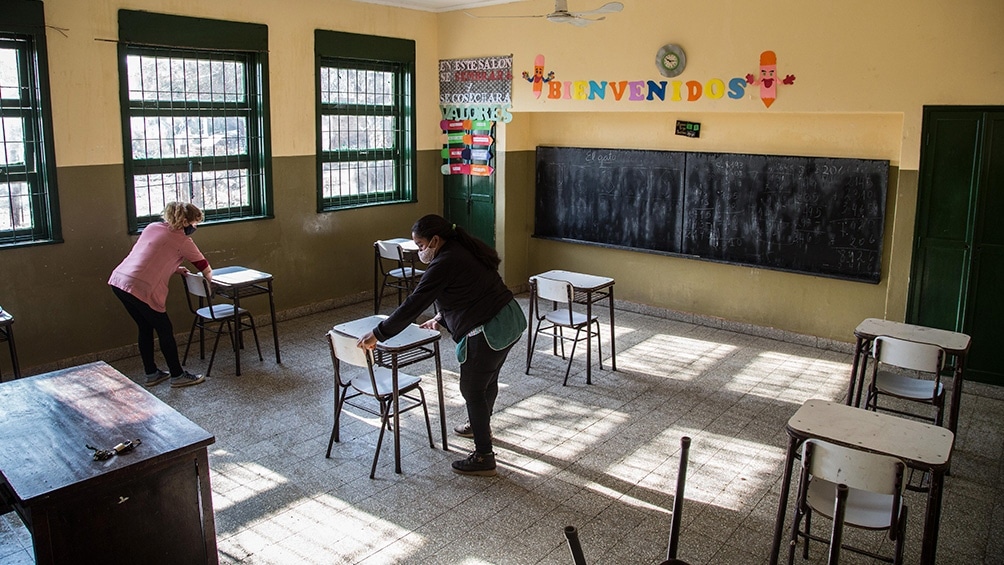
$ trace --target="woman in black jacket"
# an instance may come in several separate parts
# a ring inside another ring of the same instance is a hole
[[[475,442],[475,450],[465,459],[453,462],[452,470],[460,474],[490,476],[496,475],[496,463],[492,445],[490,419],[498,392],[498,376],[509,352],[528,325],[522,310],[498,273],[500,259],[496,251],[480,240],[438,215],[427,215],[418,220],[412,228],[412,237],[419,249],[419,259],[429,265],[414,291],[391,315],[358,341],[360,347],[370,349],[399,333],[435,302],[438,314],[421,326],[425,328],[445,327],[457,343],[457,354],[460,365],[460,389],[466,403],[470,430]]]

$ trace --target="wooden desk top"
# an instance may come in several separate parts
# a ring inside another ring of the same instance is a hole
[[[378,349],[390,352],[402,351],[428,344],[441,339],[441,334],[439,330],[421,328],[416,324],[410,324],[405,330],[386,341],[376,343]],[[358,338],[370,331],[388,316],[383,315],[374,315],[336,325],[332,328],[337,332],[350,336]]]
[[[614,278],[586,274],[560,270],[551,270],[530,277],[531,281],[536,277],[567,281],[577,290],[588,291],[595,291],[614,284]]]
[[[99,478],[114,481],[130,476],[131,471],[157,464],[178,454],[215,443],[215,437],[102,361],[89,364],[8,382],[0,383],[0,472],[2,479],[21,501],[72,495],[86,488],[85,481]],[[140,439],[142,443],[132,451],[96,462],[87,444],[102,449],[110,449],[121,441]]]
[[[875,318],[868,318],[861,322],[854,331],[856,337],[870,340],[883,335],[913,341],[937,345],[951,354],[962,355],[968,351],[971,341],[970,335],[940,329]]]
[[[788,434],[803,439],[815,438],[852,448],[899,457],[913,468],[933,469],[946,468],[949,463],[955,435],[948,429],[886,414],[875,412],[818,399],[809,399],[790,419],[787,426]]]

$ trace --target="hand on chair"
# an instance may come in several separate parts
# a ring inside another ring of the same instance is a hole
[[[357,346],[363,349],[370,350],[374,349],[378,341],[373,332],[369,332],[357,340]]]

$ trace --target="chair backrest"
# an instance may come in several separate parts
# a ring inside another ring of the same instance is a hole
[[[879,362],[911,370],[926,372],[939,375],[944,366],[946,354],[943,349],[935,345],[905,340],[888,336],[878,336],[873,341],[873,357]]]
[[[328,335],[333,360],[344,362],[354,366],[366,368],[370,367],[367,351],[357,346],[358,339],[354,337],[342,334],[334,330],[329,330]]]
[[[573,288],[570,282],[537,276],[539,277],[535,277],[536,293],[539,298],[563,304],[570,304],[573,296]]]
[[[905,465],[903,461],[894,457],[844,447],[819,440],[807,440],[803,446],[802,464],[813,477],[838,484],[844,484],[853,489],[900,497],[905,487],[904,475]]]
[[[399,244],[394,242],[379,240],[374,243],[377,252],[381,258],[401,262],[403,262],[403,254]]]
[[[209,299],[211,295],[208,283],[204,277],[200,274],[189,273],[181,273],[187,292],[197,297]]]

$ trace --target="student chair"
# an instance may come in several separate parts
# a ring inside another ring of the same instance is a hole
[[[384,291],[388,287],[397,291],[399,305],[401,304],[403,293],[410,293],[416,286],[424,271],[416,268],[414,264],[414,259],[407,260],[403,250],[399,244],[395,242],[381,240],[374,243],[375,254],[374,303],[374,314],[378,314]],[[382,282],[377,282],[382,276]]]
[[[330,459],[333,442],[340,441],[339,432],[340,418],[345,403],[380,417],[381,424],[371,468],[370,478],[375,479],[375,472],[385,431],[391,429],[391,422],[394,415],[392,370],[375,364],[372,352],[358,347],[356,338],[331,330],[327,334],[334,370],[334,420],[325,457]],[[430,447],[434,447],[429,416],[420,377],[406,374],[398,371],[399,414],[421,406],[424,413]],[[367,396],[376,400],[379,410],[374,410],[370,404],[352,402],[356,397]],[[346,365],[365,369],[365,374],[349,377]]]
[[[679,532],[682,521],[682,513],[686,478],[691,438],[684,435],[681,439],[681,455],[677,479],[676,491],[670,529],[670,534],[666,560],[662,561],[659,565],[688,565],[687,561],[677,559]],[[586,565],[577,530],[575,526],[565,526],[564,532],[574,565]]]
[[[872,410],[881,410],[931,421],[936,425],[942,425],[944,409],[945,393],[940,373],[944,367],[946,355],[944,350],[934,345],[904,340],[887,336],[878,336],[873,340],[872,355],[875,361],[872,368],[872,377],[868,389],[865,407]],[[913,413],[890,407],[878,407],[878,398],[881,394],[918,403],[928,404],[934,407],[934,416]],[[903,374],[903,370],[912,371],[913,375]]]
[[[565,281],[536,276],[534,286],[535,290],[531,298],[534,302],[534,310],[537,323],[527,355],[526,374],[529,374],[537,338],[541,334],[551,337],[553,353],[557,355],[558,343],[561,342],[561,357],[565,360],[565,341],[572,341],[572,346],[564,379],[563,386],[567,385],[576,345],[581,341],[586,341],[587,359],[591,356],[591,340],[595,336],[597,344],[597,355],[600,368],[602,369],[602,359],[599,321],[596,316],[587,318],[585,314],[574,310],[574,289],[572,284]],[[551,302],[553,307],[549,310],[540,307],[540,299]],[[565,337],[565,329],[576,331],[574,337]]]
[[[799,538],[803,539],[803,559],[808,559],[810,540],[833,544],[829,554],[831,564],[836,561],[842,549],[894,564],[902,563],[906,528],[907,508],[903,499],[905,463],[897,458],[839,446],[818,440],[808,440],[803,444],[800,480],[789,548],[789,565],[793,563],[795,551]],[[890,540],[895,542],[894,556],[890,557],[841,543],[844,525],[868,530],[887,531]],[[811,518],[814,513],[834,519],[830,537],[820,537],[811,533]],[[805,529],[800,528],[804,518]],[[843,486],[847,492],[841,493]]]
[[[205,348],[204,331],[209,330],[216,334],[208,367],[204,373],[207,378],[212,368],[221,335],[225,332],[229,335],[233,347],[242,347],[241,335],[249,329],[253,334],[260,361],[263,359],[253,317],[249,311],[243,308],[237,309],[231,304],[213,304],[210,286],[207,280],[200,274],[187,272],[180,275],[185,285],[187,303],[194,316],[182,363],[186,363],[195,330],[199,328],[200,359],[204,359]]]

